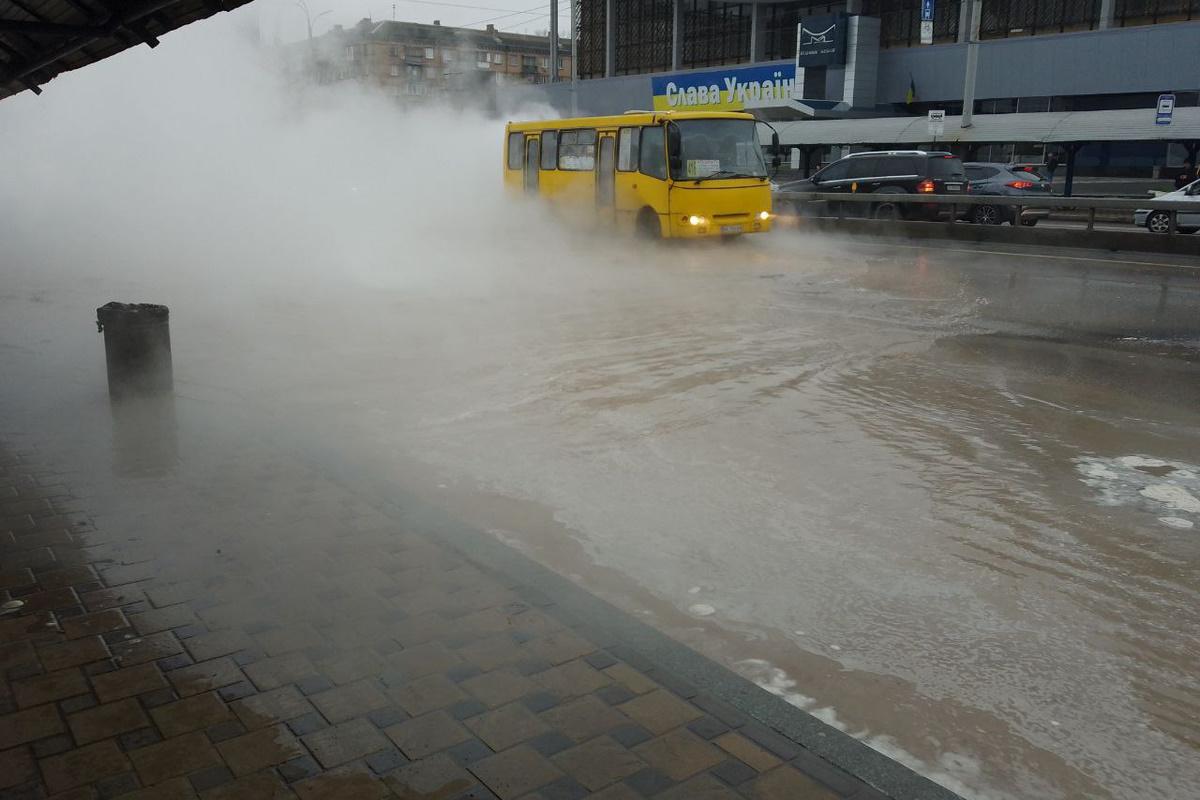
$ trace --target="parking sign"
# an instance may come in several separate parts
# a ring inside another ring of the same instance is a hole
[[[931,137],[935,137],[944,136],[944,130],[945,110],[930,110],[927,117],[928,131]]]
[[[1156,124],[1161,125],[1167,125],[1171,124],[1176,98],[1175,94],[1164,94],[1159,96],[1157,103],[1156,118]]]
[[[933,38],[934,0],[922,0],[921,9],[920,36],[920,40],[922,44],[933,44]]]

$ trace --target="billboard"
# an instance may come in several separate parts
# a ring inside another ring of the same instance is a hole
[[[744,109],[748,101],[757,107],[767,105],[783,105],[792,97],[795,86],[795,74],[789,67],[770,66],[735,67],[696,72],[663,75],[650,78],[654,110],[678,110],[735,111]]]
[[[803,18],[798,25],[796,66],[800,68],[818,66],[843,65],[846,61],[846,37],[847,17],[842,14]]]

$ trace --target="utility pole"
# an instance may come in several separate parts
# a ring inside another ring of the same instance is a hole
[[[550,4],[550,33],[549,51],[550,49],[549,80],[552,83],[558,81],[559,36],[558,31],[558,3],[561,0],[549,0]]]
[[[968,128],[972,126],[973,109],[975,94],[978,60],[979,38],[981,22],[981,6],[982,0],[966,0],[969,4],[967,49],[963,96],[963,107],[960,124],[960,128]]]

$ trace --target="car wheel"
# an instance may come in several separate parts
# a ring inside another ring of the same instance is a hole
[[[1169,215],[1165,212],[1158,211],[1152,213],[1148,216],[1145,224],[1147,229],[1151,232],[1165,234],[1169,232],[1170,226],[1170,220]]]
[[[661,225],[657,216],[651,209],[647,208],[642,210],[637,219],[637,233],[640,238],[653,241],[662,238],[662,234]]]
[[[1020,224],[1025,227],[1035,227],[1039,219],[1035,218],[1031,219],[1027,219],[1021,220]]]
[[[874,206],[872,214],[875,219],[893,221],[900,218],[900,209],[898,204],[891,202],[882,202]]]
[[[974,223],[984,225],[1000,225],[1003,220],[1001,210],[998,206],[990,205],[979,205],[974,208],[972,218]]]

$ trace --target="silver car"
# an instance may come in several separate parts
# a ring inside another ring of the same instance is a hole
[[[1192,202],[1196,203],[1197,208],[1196,212],[1186,211],[1177,211],[1177,231],[1181,233],[1194,233],[1200,229],[1200,179],[1175,191],[1158,195],[1154,200]],[[1143,226],[1153,233],[1168,233],[1170,224],[1169,216],[1166,211],[1151,209],[1139,209],[1134,212],[1134,224],[1139,227]]]
[[[1047,197],[1051,194],[1051,183],[1035,172],[1014,170],[1010,165],[1000,163],[968,162],[964,164],[971,197],[982,195]],[[980,204],[965,208],[959,215],[959,219],[980,224],[1000,225],[1005,222],[1014,223],[1016,206]],[[1049,215],[1049,208],[1022,208],[1020,224],[1024,226],[1032,226]]]

